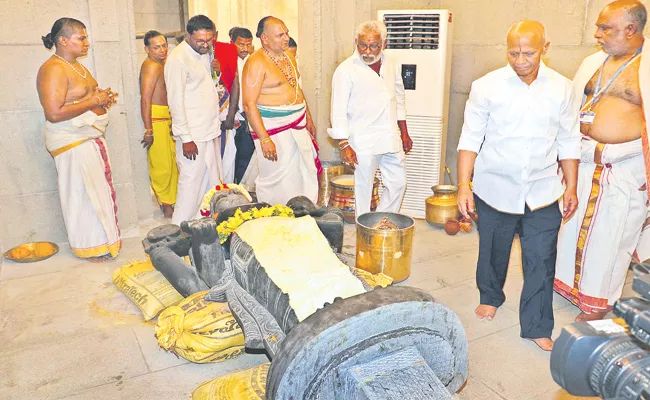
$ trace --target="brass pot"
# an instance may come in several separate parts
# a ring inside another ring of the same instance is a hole
[[[443,227],[449,218],[460,219],[460,214],[457,203],[458,195],[458,187],[451,185],[438,185],[431,188],[434,194],[426,199],[426,221],[430,224],[439,227]]]
[[[355,223],[355,197],[354,192],[355,188],[354,181],[354,175],[349,174],[333,177],[330,181],[330,195],[329,206],[338,208],[342,210],[344,217],[344,221],[351,224]],[[375,177],[374,180],[370,207],[371,211],[375,211],[379,202],[379,195],[378,191],[379,185],[379,180]]]
[[[393,278],[395,284],[408,278],[411,272],[412,250],[414,231],[414,219],[401,214],[385,212],[371,212],[359,216],[356,223],[356,267],[374,274],[383,273]],[[396,225],[397,229],[380,230],[373,227],[384,217],[388,217],[390,222]]]
[[[323,172],[319,177],[319,189],[317,205],[321,207],[328,207],[331,191],[331,184],[330,182],[332,178],[342,175],[346,173],[346,167],[341,161],[326,161],[322,163]]]

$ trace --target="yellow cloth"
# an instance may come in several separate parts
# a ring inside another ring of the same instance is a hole
[[[336,297],[348,298],[365,292],[362,283],[350,272],[349,268],[338,259],[312,217],[308,216],[295,219],[277,216],[252,220],[241,225],[236,232],[253,250],[257,259],[271,280],[285,293],[289,296],[289,303],[295,312],[298,320],[303,320],[327,303],[332,303]]]
[[[267,375],[270,367],[270,363],[266,363],[246,370],[236,372],[202,383],[192,394],[192,400],[265,400]]]
[[[221,362],[235,358],[244,352],[244,337],[241,329],[229,309],[227,303],[210,302],[203,300],[208,291],[196,293],[184,299],[176,306],[170,306],[161,312],[155,330],[155,334],[160,347],[194,363]]]
[[[171,119],[168,106],[152,105],[152,124],[154,139],[153,143],[148,152],[148,162],[151,185],[159,203],[164,204],[172,205],[176,203],[176,199],[179,174],[176,159],[175,141],[171,135]]]

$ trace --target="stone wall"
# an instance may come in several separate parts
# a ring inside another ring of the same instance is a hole
[[[3,131],[0,140],[0,251],[20,243],[33,240],[67,242],[58,193],[56,169],[52,158],[45,149],[43,131],[44,116],[36,90],[36,77],[39,67],[52,53],[42,46],[41,36],[47,33],[56,19],[65,16],[77,18],[87,25],[92,47],[89,57],[81,61],[97,79],[101,87],[110,87],[119,93],[118,102],[109,112],[110,124],[106,135],[113,168],[113,177],[117,193],[119,223],[124,236],[139,234],[137,227],[138,220],[152,217],[152,211],[145,153],[139,144],[142,128],[140,119],[135,60],[135,39],[133,0],[74,0],[47,2],[0,0],[0,50],[3,55],[4,74],[0,79],[0,89],[4,95],[0,101],[0,125]]]
[[[306,96],[317,123],[322,160],[338,159],[338,151],[328,139],[326,130],[330,125],[329,119],[331,84],[331,78],[336,66],[353,52],[354,27],[364,20],[376,18],[378,9],[448,9],[453,13],[454,39],[452,61],[449,124],[446,154],[447,164],[455,177],[456,163],[456,148],[462,125],[464,108],[472,81],[492,70],[507,64],[504,42],[507,30],[512,23],[522,19],[536,19],[544,23],[551,46],[545,60],[548,65],[568,77],[572,77],[583,58],[597,50],[593,37],[595,21],[600,11],[610,0],[369,0],[314,0],[299,2],[300,34],[303,43],[312,43],[311,48],[301,47],[301,69]]]

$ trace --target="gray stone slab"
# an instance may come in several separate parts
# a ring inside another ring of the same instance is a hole
[[[55,301],[68,299],[79,296],[87,296],[101,292],[111,285],[111,274],[116,265],[108,264],[93,264],[88,262],[61,271],[0,282],[0,296],[4,301],[3,309],[7,310],[50,303]]]
[[[56,19],[61,16],[65,16],[75,18],[87,23],[88,21],[88,12],[87,1],[81,0],[57,1],[51,2],[39,0],[22,1],[8,0],[0,0],[0,20],[3,20],[2,33],[0,43],[29,43],[38,44],[44,49],[40,37],[50,32],[52,26]],[[26,27],[35,34],[25,34]]]
[[[0,97],[0,111],[33,110],[40,110],[41,108],[36,89],[36,78],[39,68],[52,54],[41,44],[11,45],[0,45],[0,51],[3,55],[3,62],[6,65],[21,66],[12,69],[11,79],[4,79],[0,80],[0,92],[7,94],[12,94]],[[24,34],[26,28],[22,27],[15,31],[22,36],[20,37],[29,36]],[[44,35],[47,32],[39,32],[31,36],[40,40],[40,35]],[[54,19],[47,18],[50,21],[46,31],[49,32]],[[13,21],[12,16],[5,19],[5,21]],[[33,23],[25,26],[33,27]],[[16,43],[23,43],[19,39]],[[14,2],[19,5],[22,2]],[[4,28],[3,32],[8,32]]]
[[[465,386],[458,392],[453,396],[454,399],[459,400],[502,400],[503,398],[493,391],[478,379],[470,375],[467,381]]]
[[[453,49],[451,73],[451,91],[458,93],[469,93],[473,81],[496,69],[503,67],[507,64],[507,55],[505,43],[505,36],[506,32],[504,30],[502,42],[494,45],[482,45],[454,44]],[[450,106],[450,115],[452,111]]]
[[[142,326],[153,332],[153,324],[142,321],[142,315],[137,307],[123,294],[114,289],[99,294],[75,297],[28,307],[17,308],[4,312],[4,323],[0,332],[0,342],[4,343],[0,350],[0,354],[9,353],[40,346],[45,343],[51,343],[76,342],[85,336],[110,331],[122,331],[126,328]]]
[[[190,363],[126,380],[121,384],[114,382],[82,391],[68,397],[63,397],[67,400],[84,400],[91,399],[96,400],[129,399],[149,400],[170,399],[188,399],[193,391],[203,382],[240,370],[247,369],[269,361],[264,355],[245,354],[238,358],[227,362],[214,364],[196,364]]]
[[[441,8],[452,10],[454,27],[454,44],[504,44],[508,28],[518,20],[523,19],[526,14],[526,0],[497,0],[488,2],[481,0],[443,0]]]
[[[91,30],[90,34],[93,42],[104,41],[119,41],[119,30],[122,26],[118,20],[117,5],[115,0],[87,0],[90,17],[89,25]]]
[[[154,333],[154,326],[141,324],[143,325],[133,326],[132,328],[138,340],[142,353],[150,371],[154,372],[188,363],[190,362],[174,354],[166,351],[160,347]]]
[[[111,382],[117,384],[129,378],[147,373],[147,368],[134,335],[130,329],[93,332],[89,335],[76,337],[74,341],[49,341],[27,349],[22,349],[3,354],[3,361],[0,365],[0,392],[4,398],[50,398],[64,395]]]
[[[473,280],[452,286],[430,291],[431,294],[439,301],[447,306],[455,312],[460,319],[465,329],[468,341],[472,341],[492,334],[517,325],[519,324],[519,320],[518,313],[506,308],[502,308],[497,312],[496,316],[492,321],[482,320],[477,318],[474,311],[479,303],[479,293]]]
[[[519,326],[515,326],[480,339],[470,342],[470,374],[478,379],[495,392],[507,399],[515,400],[522,399],[531,399],[557,388],[551,376],[549,365],[550,353],[542,351],[533,342],[519,338],[520,330]],[[556,327],[553,333],[554,339],[559,334],[561,327],[572,322],[577,312],[571,312],[571,309],[566,308],[555,311]]]
[[[3,133],[0,137],[0,192],[5,196],[28,194],[58,190],[56,167],[52,158],[45,148],[43,123],[45,119],[42,109],[37,111],[11,112],[0,112],[0,124],[3,128]]]
[[[7,249],[22,243],[34,241],[49,241],[57,243],[68,241],[64,225],[58,192],[44,192],[33,194],[14,196],[0,196],[3,210],[8,210],[0,214],[0,222],[5,227],[4,231],[0,231],[3,235],[0,240]]]
[[[547,37],[554,45],[577,45],[581,44],[586,9],[584,0],[527,0],[527,18],[540,21],[545,25]]]

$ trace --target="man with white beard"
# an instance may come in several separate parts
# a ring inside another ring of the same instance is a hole
[[[355,39],[356,49],[353,55],[339,65],[333,75],[331,105],[331,118],[332,128],[327,131],[333,139],[337,138],[342,160],[346,165],[355,167],[355,208],[357,217],[370,211],[370,206],[375,172],[379,167],[384,188],[377,211],[397,212],[401,204],[406,186],[405,155],[412,149],[412,142],[407,129],[405,103],[405,91],[399,66],[384,50],[386,43],[387,30],[385,25],[378,21],[367,21],[357,26]]]

